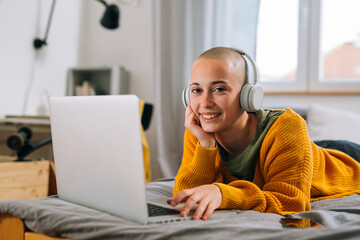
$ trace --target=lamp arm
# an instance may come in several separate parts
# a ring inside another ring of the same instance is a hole
[[[135,7],[139,5],[139,0],[119,0],[117,1],[121,4],[120,5],[132,7]]]
[[[56,1],[57,0],[53,0],[51,9],[48,22],[45,35],[43,42],[44,40],[45,44],[48,36],[48,33],[49,31],[52,18],[53,14]]]
[[[53,14],[55,6],[56,0],[53,0],[49,17],[46,30],[44,39],[42,41],[40,38],[36,38],[33,43],[35,49],[40,49],[42,46],[47,44],[47,39],[50,27]]]
[[[17,157],[18,157],[16,161],[23,161],[25,157],[37,149],[43,146],[52,142],[52,138],[53,137],[49,136],[43,139],[36,144],[30,141],[23,145],[17,152]]]
[[[99,2],[105,5],[106,8],[108,6],[106,2],[103,0],[96,0]]]

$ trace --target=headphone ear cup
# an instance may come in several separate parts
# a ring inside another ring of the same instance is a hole
[[[248,111],[249,109],[248,101],[249,97],[247,96],[249,96],[249,92],[251,87],[251,85],[252,84],[248,83],[244,85],[243,86],[240,93],[240,104],[241,108],[245,111]]]
[[[190,90],[189,86],[185,88],[184,89],[182,92],[182,101],[185,108],[190,105]]]
[[[262,105],[263,101],[263,90],[261,86],[257,84],[247,83],[242,88],[240,95],[240,105],[243,110],[249,112],[254,112],[260,109]]]
[[[262,87],[258,84],[252,84],[252,86],[249,93],[249,99],[248,101],[250,112],[254,112],[260,109],[262,105],[263,101],[263,97],[264,95]]]

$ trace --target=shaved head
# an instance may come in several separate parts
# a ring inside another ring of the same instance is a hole
[[[197,59],[205,58],[212,59],[216,59],[228,62],[234,68],[236,72],[233,74],[236,74],[239,81],[243,81],[244,84],[249,82],[248,81],[248,69],[247,64],[243,56],[238,52],[233,49],[224,47],[216,47],[208,50],[202,53]]]

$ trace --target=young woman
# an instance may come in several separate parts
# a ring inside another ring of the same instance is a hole
[[[167,201],[170,205],[175,206],[180,203],[185,203],[181,211],[181,216],[186,216],[192,207],[198,204],[192,219],[200,219],[207,220],[213,213],[214,209],[229,209],[252,210],[282,214],[311,210],[310,201],[321,199],[340,197],[360,193],[360,165],[355,159],[341,151],[321,148],[309,139],[305,121],[297,114],[290,109],[280,111],[260,109],[254,112],[248,112],[244,111],[239,101],[241,88],[247,82],[246,61],[240,53],[230,48],[219,47],[208,50],[198,57],[192,68],[190,84],[190,104],[185,111],[185,122],[184,149],[182,162],[175,180],[175,185],[172,198]]]

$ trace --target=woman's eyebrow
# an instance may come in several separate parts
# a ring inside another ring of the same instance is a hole
[[[210,85],[214,85],[223,83],[224,84],[228,84],[228,82],[223,80],[217,80],[219,81],[214,81],[210,83]],[[195,82],[196,83],[192,83],[188,86],[197,85],[195,86],[200,86],[200,84]]]
[[[222,84],[220,83],[228,84],[228,82],[223,80],[217,80],[219,81],[215,81],[211,82],[211,85]]]

